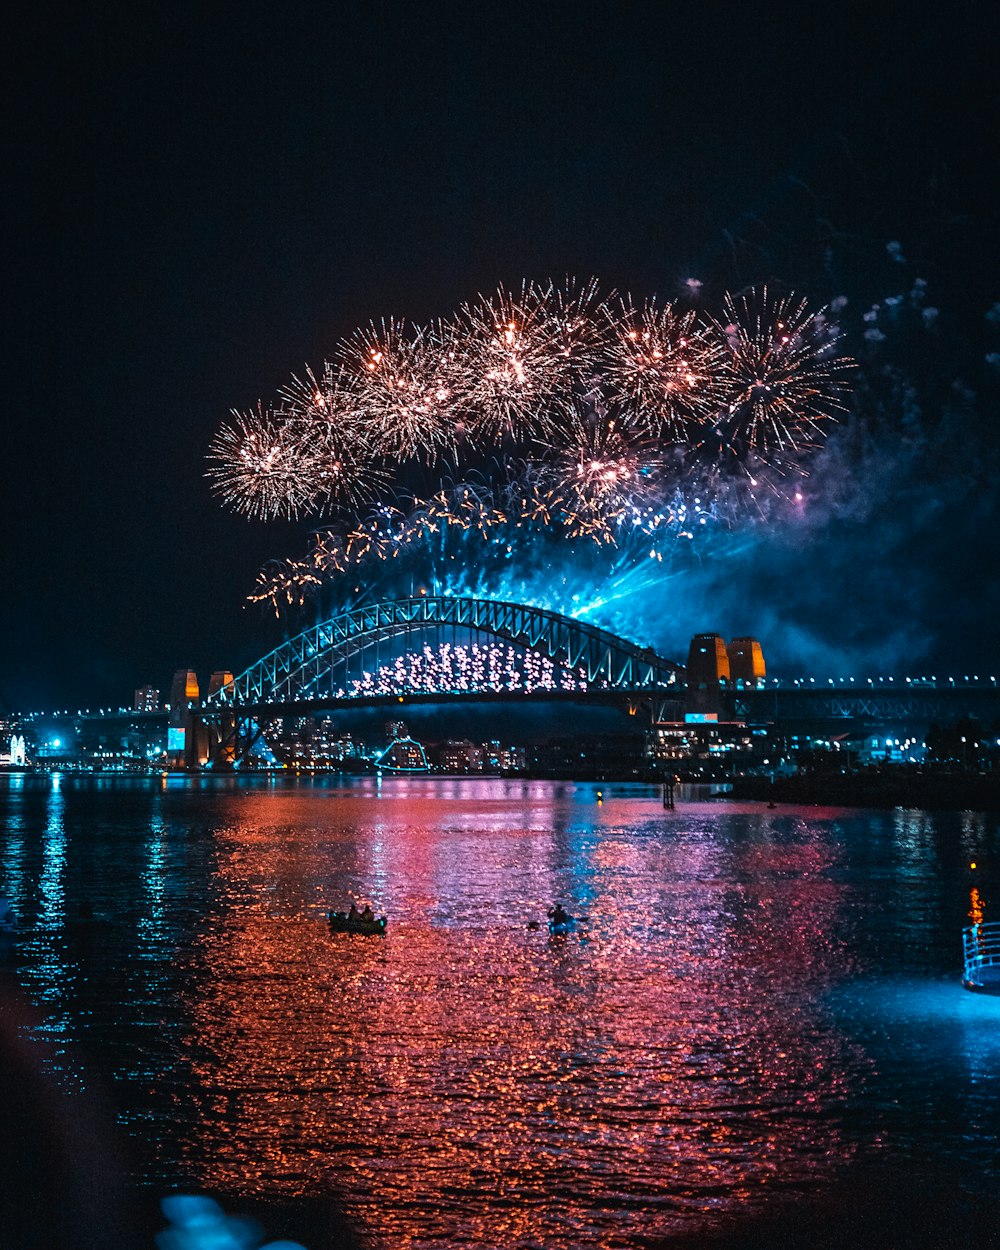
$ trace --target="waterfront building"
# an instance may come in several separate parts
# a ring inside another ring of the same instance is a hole
[[[438,765],[444,772],[483,773],[485,764],[485,752],[483,746],[475,744],[468,740],[448,740],[438,748]]]
[[[756,769],[775,758],[775,742],[770,727],[748,725],[741,721],[720,721],[713,717],[695,718],[696,714],[680,722],[661,722],[654,725],[646,737],[646,757],[661,770],[681,769],[719,775]]]
[[[322,767],[335,767],[345,762],[360,760],[364,754],[364,745],[349,732],[337,729],[333,718],[327,716],[318,718],[314,721],[311,745],[311,754],[316,765]]]
[[[429,767],[423,747],[420,743],[409,737],[394,740],[376,762],[380,768],[401,772],[427,772]]]
[[[0,767],[5,766],[15,768],[23,768],[27,762],[25,734],[15,732],[9,735],[0,730],[0,745],[6,743],[9,749],[5,752],[0,750]]]
[[[497,766],[501,772],[523,773],[527,767],[526,754],[526,749],[522,746],[510,746],[500,749],[497,753]]]
[[[74,759],[78,767],[91,771],[144,771],[153,766],[162,767],[167,758],[167,741],[168,727],[161,718],[153,718],[133,710],[133,714],[125,713],[104,720],[79,718],[75,739]]]

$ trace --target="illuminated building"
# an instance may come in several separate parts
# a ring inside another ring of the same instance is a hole
[[[377,761],[377,766],[388,771],[409,772],[427,772],[429,767],[422,744],[408,737],[394,740]]]
[[[502,746],[498,739],[482,744],[473,743],[469,740],[447,740],[436,749],[435,760],[438,768],[445,772],[466,773],[512,773],[523,772],[526,767],[526,751],[524,747]]]
[[[694,721],[689,719],[682,722],[662,722],[654,725],[647,735],[646,754],[649,759],[662,766],[678,767],[684,765],[683,772],[690,773],[727,775],[739,769],[752,768],[760,764],[770,755],[773,737],[768,727],[750,726],[741,721],[721,722],[716,719]]]
[[[134,693],[133,710],[144,712],[153,712],[161,710],[160,695],[160,690],[152,685],[146,685],[136,689]]]
[[[526,752],[524,747],[507,746],[503,747],[499,740],[492,740],[484,745],[485,757],[484,768],[491,772],[523,772],[526,766]]]
[[[474,772],[484,772],[485,754],[483,747],[468,740],[448,740],[438,749],[438,765],[443,771],[467,773]]]
[[[500,749],[497,755],[498,765],[502,772],[524,772],[527,766],[526,749],[522,746],[509,746]]]
[[[28,742],[20,718],[8,718],[0,716],[0,767],[22,767],[28,762],[28,757],[37,754],[37,741]]]
[[[166,735],[169,731],[160,717],[151,717],[133,709],[133,716],[126,712],[114,717],[90,720],[80,719],[74,745],[74,761],[78,766],[88,770],[118,772],[145,771],[151,766],[162,767],[166,754]]]
[[[322,717],[313,722],[311,745],[312,760],[316,766],[336,766],[346,761],[362,759],[364,753],[363,744],[354,738],[351,733],[343,730],[338,731],[332,718]]]
[[[364,744],[349,732],[337,729],[334,719],[328,715],[292,717],[278,717],[269,721],[266,730],[266,741],[275,758],[290,766],[312,769],[340,769],[345,763],[362,761],[365,755]]]
[[[0,766],[7,766],[15,768],[24,767],[27,761],[26,752],[26,740],[24,734],[13,733],[9,737],[4,733],[0,732],[0,743],[8,742],[9,746],[8,752],[4,753],[0,752]]]

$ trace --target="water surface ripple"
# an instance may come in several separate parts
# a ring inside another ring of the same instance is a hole
[[[982,817],[685,803],[665,812],[653,787],[583,785],[476,780],[107,780],[5,777],[0,783],[0,888],[11,896],[29,931],[9,961],[38,1014],[56,1077],[66,1088],[110,1087],[143,1184],[159,1194],[177,1186],[278,1200],[340,1192],[352,1217],[380,1247],[623,1246],[820,1193],[860,1159],[885,1154],[907,1167],[952,1170],[973,1197],[996,1191],[1000,1178],[993,1133],[1000,1120],[1000,1004],[961,991],[958,962],[970,857],[996,861],[997,825]],[[330,934],[324,915],[357,895],[391,916],[386,938]],[[567,938],[528,928],[556,898],[584,919]]]

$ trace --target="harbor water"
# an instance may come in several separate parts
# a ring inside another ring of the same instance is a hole
[[[860,1175],[899,1175],[959,1213],[994,1208],[1000,1189],[1000,1001],[961,989],[961,934],[976,881],[987,903],[1000,848],[996,816],[685,801],[666,811],[657,787],[435,778],[118,778],[8,774],[0,779],[0,892],[13,902],[23,933],[2,959],[27,1039],[48,1079],[68,1097],[100,1097],[138,1192],[155,1197],[180,1191],[282,1206],[337,1198],[355,1228],[375,1247],[645,1247],[821,1202]],[[326,916],[357,898],[390,917],[385,937],[331,933]],[[551,937],[544,913],[557,900],[579,919],[567,936]]]

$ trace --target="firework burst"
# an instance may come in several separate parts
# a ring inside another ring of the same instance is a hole
[[[599,330],[590,312],[598,298],[596,282],[578,288],[569,281],[561,288],[524,283],[518,295],[501,287],[495,294],[462,307],[450,330],[454,351],[466,375],[466,397],[471,435],[480,446],[505,442],[527,442],[550,434],[577,387],[593,371]]]
[[[600,409],[576,408],[561,430],[559,440],[548,445],[546,460],[538,465],[538,476],[549,488],[550,510],[558,514],[571,537],[589,536],[604,542],[613,542],[615,533],[624,523],[645,510],[658,493],[660,457],[656,442],[644,437],[623,419]]]
[[[703,320],[666,302],[600,294],[596,281],[503,288],[461,308],[454,318],[422,329],[394,319],[367,325],[341,342],[331,362],[290,379],[273,406],[234,416],[212,441],[210,477],[227,502],[246,515],[270,519],[333,510],[333,523],[316,531],[306,559],[267,565],[252,598],[277,606],[298,604],[314,588],[362,567],[368,590],[396,560],[412,581],[473,591],[488,577],[525,598],[539,599],[513,569],[532,569],[533,586],[547,586],[568,551],[597,578],[627,579],[645,564],[639,583],[706,528],[733,526],[796,501],[811,457],[844,404],[846,360],[836,354],[837,327],[792,296],[773,297],[765,288],[726,298],[721,317]],[[429,470],[443,463],[455,479],[426,487]],[[424,482],[419,499],[404,488]]]
[[[219,430],[210,446],[209,459],[213,463],[207,474],[228,503],[247,516],[267,520],[284,517],[294,519],[315,508],[320,457],[313,442],[298,429],[273,412],[259,405],[248,413],[232,412],[232,422]]]
[[[719,363],[723,348],[704,326],[697,325],[694,311],[679,311],[671,304],[648,299],[639,310],[628,297],[613,308],[607,305],[610,321],[604,368],[607,388],[634,423],[654,437],[677,443],[688,441],[694,429],[715,411],[720,402]]]
[[[832,353],[839,336],[820,313],[808,313],[805,303],[790,296],[772,297],[766,287],[725,299],[726,320],[712,322],[720,346],[719,383],[725,397],[714,422],[710,420],[695,443],[701,461],[711,460],[723,476],[734,469],[751,479],[802,474],[801,457],[821,444],[825,436],[824,425],[844,409],[845,381],[843,375],[850,362]]]
[[[301,379],[296,375],[281,389],[278,416],[292,441],[298,446],[310,448],[308,464],[313,471],[312,494],[317,511],[335,504],[355,508],[374,500],[389,483],[389,475],[378,455],[378,445],[352,390],[328,362],[319,379],[308,367]]]
[[[422,329],[391,320],[361,328],[341,344],[339,353],[342,370],[339,387],[347,390],[362,417],[370,438],[380,452],[395,459],[420,458],[432,463],[445,451],[454,447],[465,401],[462,385],[464,378],[450,345],[438,328]]]

